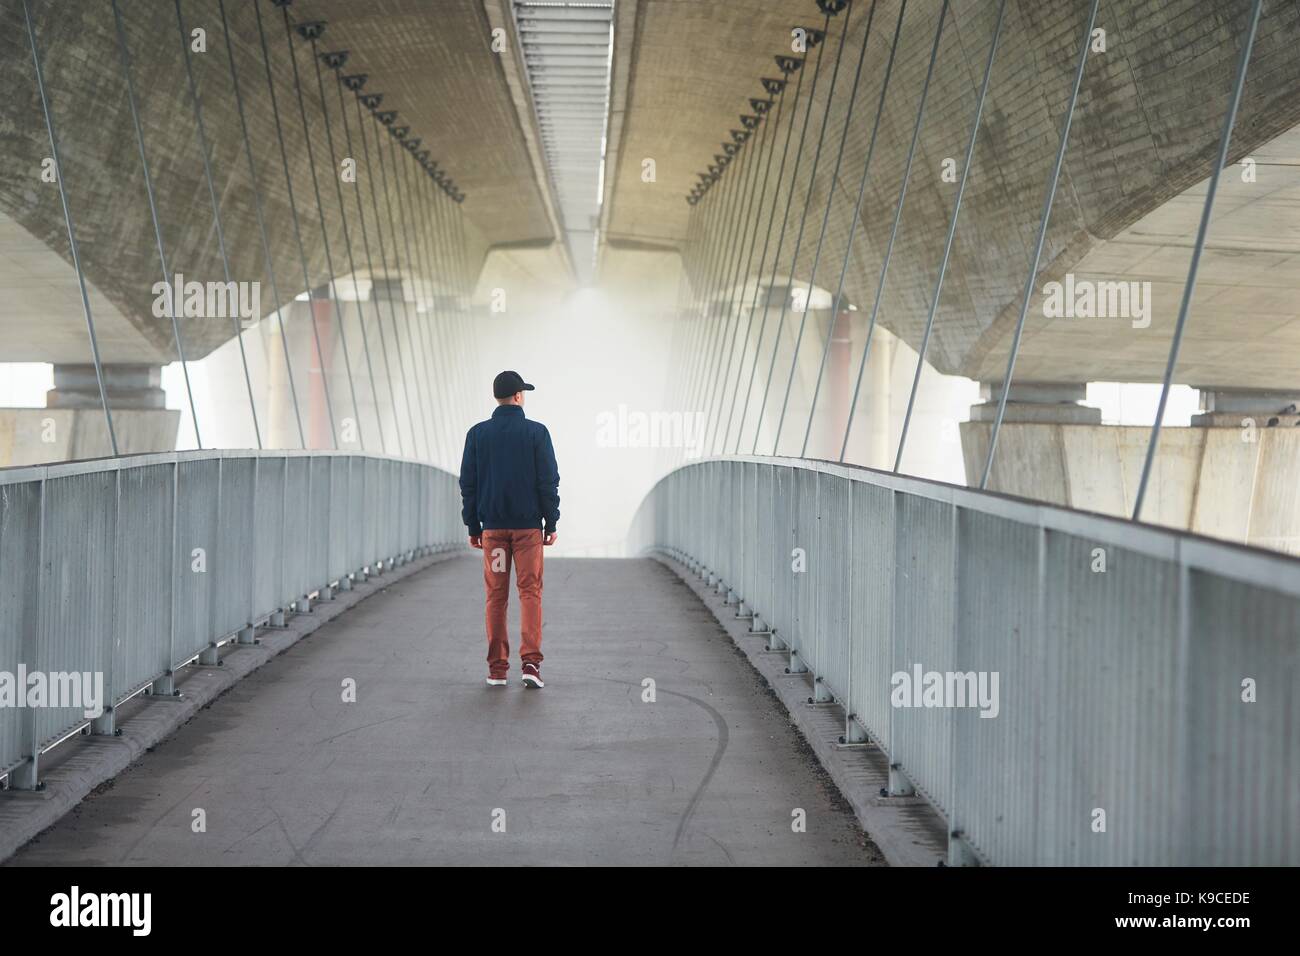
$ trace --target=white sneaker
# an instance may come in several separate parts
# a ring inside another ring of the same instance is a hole
[[[495,678],[490,676],[486,678],[486,684],[490,686],[506,686],[509,681],[505,678]]]

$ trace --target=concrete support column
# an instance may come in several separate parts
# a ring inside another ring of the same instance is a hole
[[[126,409],[165,409],[165,394],[161,386],[161,365],[111,364],[103,366],[104,382],[111,410]],[[55,364],[53,368],[54,388],[46,392],[46,408],[85,408],[102,410],[101,396],[94,364]]]
[[[1245,428],[1294,427],[1300,424],[1300,391],[1235,390],[1203,388],[1200,391],[1201,413],[1192,417],[1191,424],[1195,426],[1212,426]]]
[[[53,369],[54,387],[46,393],[46,408],[0,408],[0,467],[28,465],[110,456],[112,452],[94,365],[86,364],[56,364]],[[127,454],[174,450],[181,412],[166,408],[160,366],[139,364],[112,364],[103,366],[105,385],[120,452]]]
[[[1203,391],[1203,411],[1189,427],[1163,427],[1143,521],[1300,555],[1300,488],[1293,479],[1300,469],[1300,393],[1222,390]],[[1084,386],[1035,385],[1012,387],[988,489],[1120,517],[1130,517],[1151,433],[1150,426],[1101,425],[1099,410],[1078,405]],[[985,402],[971,408],[971,420],[960,427],[967,476],[982,475],[998,394],[996,387],[984,386]]]
[[[1101,413],[1099,409],[1080,404],[1086,398],[1086,383],[1013,382],[1008,393],[1003,423],[1101,424]],[[995,422],[1003,391],[1002,382],[982,382],[980,386],[983,402],[970,407],[971,422]]]

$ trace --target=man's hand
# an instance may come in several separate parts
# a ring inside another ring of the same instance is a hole
[[[481,536],[469,536],[468,541],[471,547],[481,550],[482,548],[482,541]]]
[[[552,546],[556,541],[558,536],[557,532],[544,533],[544,538],[543,542],[544,546]]]

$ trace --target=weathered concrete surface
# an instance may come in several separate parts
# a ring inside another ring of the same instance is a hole
[[[404,212],[394,184],[389,149],[396,141],[366,115],[367,163],[352,94],[344,93],[358,180],[346,185],[341,216],[333,181],[347,152],[335,78],[325,69],[325,101],[335,142],[330,156],[310,45],[293,36],[324,209],[323,226],[313,192],[308,153],[280,10],[265,0],[259,3],[307,263],[304,281],[253,3],[225,3],[269,236],[276,289],[272,289],[255,218],[253,183],[246,160],[217,0],[184,0],[186,30],[205,29],[207,49],[191,56],[202,105],[214,179],[235,282],[260,282],[262,315],[329,280],[323,236],[327,232],[336,277],[348,274],[342,215],[347,217],[358,272],[369,276],[353,190],[361,189],[375,273],[383,273],[377,231],[383,228],[388,274],[426,273],[393,244],[390,216],[400,230]],[[336,0],[301,0],[290,9],[291,21],[329,20],[320,50],[350,50],[344,73],[370,75],[367,91],[384,94],[381,110],[393,110],[465,192],[466,270],[475,274],[488,243],[523,238],[545,241],[552,234],[531,175],[529,161],[480,5],[472,0],[440,1],[435,16],[422,0],[388,0],[360,5]],[[162,278],[110,4],[62,4],[32,0],[31,8],[83,262],[95,301],[106,300],[103,360],[164,363],[177,358],[170,321],[153,317],[153,284]],[[25,231],[28,247],[14,268],[0,256],[0,287],[19,287],[20,296],[0,307],[0,361],[87,361],[86,332],[56,184],[41,179],[42,161],[50,155],[21,4],[0,4],[0,77],[9,95],[0,111],[0,238]],[[137,0],[120,4],[169,266],[194,281],[222,280],[223,266],[201,159],[174,5]],[[190,317],[180,324],[187,359],[202,357],[233,334],[228,320]],[[389,187],[387,204],[376,146],[381,141]],[[379,193],[379,214],[370,206],[371,179]]]
[[[881,861],[852,814],[707,610],[667,570],[648,560],[552,560],[547,566],[545,691],[485,687],[479,563],[464,558],[408,578],[252,674],[15,858],[18,864],[735,864],[856,865]],[[342,703],[340,687],[348,677],[356,681],[357,703]],[[792,810],[807,812],[807,833],[791,832]],[[656,680],[657,702],[642,702],[643,679]],[[206,833],[191,831],[194,809],[206,810]],[[496,810],[505,812],[506,833],[491,830]]]
[[[1044,253],[1039,286],[1077,267],[1081,278],[1150,281],[1157,304],[1150,328],[1133,329],[1126,319],[1046,321],[1035,303],[1016,375],[1023,379],[1075,381],[1159,381],[1204,193],[1232,84],[1249,3],[1196,0],[1107,0],[1096,24],[1106,31],[1107,51],[1090,53]],[[1009,331],[1015,324],[1089,4],[1010,0],[928,359],[942,372],[986,380],[1004,373]],[[716,5],[640,0],[632,75],[607,239],[683,242],[690,208],[683,198],[760,89],[758,77],[777,75],[772,56],[790,52],[792,26],[822,26],[823,19],[812,2],[753,0]],[[1295,381],[1296,365],[1285,361],[1300,331],[1281,303],[1294,300],[1297,264],[1294,148],[1271,142],[1300,122],[1300,12],[1294,4],[1270,3],[1264,7],[1229,160],[1258,159],[1257,181],[1244,184],[1236,167],[1226,174],[1201,279],[1203,287],[1182,359],[1186,382],[1286,387]],[[879,321],[914,347],[921,339],[957,186],[942,177],[944,159],[954,159],[960,172],[998,5],[987,0],[955,0],[945,25]],[[846,282],[846,299],[869,310],[875,293],[941,6],[938,2],[908,4]],[[780,271],[809,280],[856,61],[871,4],[854,2],[820,166],[811,189],[813,159],[845,13],[832,20],[795,191],[795,204]],[[816,282],[835,289],[899,8],[897,0],[878,2]],[[792,268],[794,238],[804,200],[812,203],[804,243]],[[657,159],[658,184],[642,184],[639,165],[646,156]],[[709,260],[686,250],[695,280]],[[812,75],[808,75],[797,117],[801,124]],[[697,211],[726,196],[717,186]],[[742,172],[733,162],[724,182]]]
[[[0,408],[0,467],[20,466],[110,456],[112,449],[103,412],[99,409]],[[176,410],[122,409],[113,411],[114,426],[120,454],[134,454],[174,449],[181,412]]]
[[[1098,22],[1108,45],[1090,56],[1038,285],[1073,271],[1085,280],[1150,282],[1155,303],[1149,325],[1134,327],[1127,318],[1048,320],[1033,303],[1017,372],[1024,380],[1158,380],[1249,6],[1245,0],[1107,0]],[[348,71],[365,73],[466,192],[468,275],[489,264],[488,289],[545,286],[485,250],[526,250],[541,269],[566,274],[554,245],[556,229],[515,59],[491,52],[491,26],[505,22],[501,2],[407,0],[298,0],[294,20],[327,19],[324,49],[349,48]],[[736,0],[723,4],[630,0],[618,10],[609,160],[601,233],[608,259],[646,257],[645,265],[612,270],[644,276],[660,268],[654,258],[685,243],[688,208],[682,197],[775,70],[773,55],[790,51],[790,27],[823,23],[812,0]],[[938,370],[992,381],[1003,369],[1088,4],[1011,0],[929,357]],[[1281,1],[1265,4],[1230,158],[1257,160],[1257,178],[1244,183],[1233,168],[1224,180],[1180,372],[1193,385],[1294,388],[1300,325],[1290,311],[1300,273],[1294,129],[1300,118],[1300,9]],[[158,265],[108,8],[32,1],[92,294],[101,311],[105,360],[168,362],[177,358],[169,324],[149,314]],[[235,280],[261,282],[263,311],[329,279],[322,238],[329,234],[336,274],[346,275],[342,224],[330,186],[343,146],[329,157],[306,43],[296,41],[324,197],[325,225],[318,220],[282,27],[268,1],[262,5],[310,276],[302,277],[251,3],[228,4],[267,213],[279,295],[270,288],[257,233],[215,0],[186,0],[187,24],[208,29],[209,51],[194,57]],[[30,247],[1,257],[0,359],[86,361],[85,334],[56,189],[38,175],[47,151],[19,4],[0,6],[0,74],[12,96],[0,115],[0,246],[30,239]],[[833,287],[853,216],[852,197],[865,156],[899,2],[857,3],[830,23],[810,131],[793,188],[796,212],[780,270],[809,280],[826,196],[836,195],[816,280]],[[956,186],[942,176],[944,161],[963,155],[996,7],[986,0],[955,0],[946,24],[879,321],[913,346],[919,342]],[[170,263],[191,278],[220,279],[221,267],[170,4],[122,3]],[[873,297],[940,4],[908,6],[846,285],[848,300],[863,308]],[[857,52],[872,8],[872,33],[838,184],[829,182]],[[188,357],[203,356],[232,335],[228,323],[188,319],[181,328]],[[812,158],[843,25],[849,23],[821,165],[814,180]],[[805,199],[810,208],[808,235],[793,266],[793,237]],[[388,249],[387,273],[418,271],[401,249]],[[361,156],[357,187],[364,191],[374,167]],[[358,274],[368,275],[351,211]],[[646,158],[657,161],[656,182],[640,178]],[[686,249],[695,276],[708,258]],[[343,120],[327,86],[336,135]]]

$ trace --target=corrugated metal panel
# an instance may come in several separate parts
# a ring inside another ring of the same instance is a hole
[[[219,637],[234,633],[256,618],[253,597],[254,579],[254,563],[251,559],[255,545],[254,523],[256,518],[254,477],[256,459],[248,457],[221,459],[221,502],[219,522],[221,553],[215,567],[208,571],[212,575],[214,608],[213,633]]]
[[[1188,764],[1184,782],[1189,793],[1187,819],[1195,823],[1188,852],[1193,861],[1210,865],[1294,865],[1300,858],[1300,637],[1300,610],[1295,602],[1271,590],[1228,582],[1198,571],[1189,575],[1189,628],[1186,664],[1188,683],[1184,704],[1184,732],[1188,742]]]
[[[852,711],[873,739],[879,742],[887,741],[891,711],[889,703],[890,678],[894,670],[892,662],[892,640],[895,558],[893,544],[895,537],[893,492],[861,482],[852,482],[854,533],[851,545],[853,574],[848,593],[851,604],[852,638],[849,649]]]
[[[458,490],[453,476],[422,464],[325,453],[303,454],[199,452],[154,455],[0,471],[0,670],[54,675],[63,672],[102,674],[106,702],[112,704],[166,674],[210,645],[373,560],[360,561],[362,537],[370,537],[373,552],[385,557],[426,547],[450,548],[460,541]],[[86,721],[85,706],[0,708],[0,772],[11,770]],[[368,469],[374,480],[360,482]]]
[[[311,541],[315,535],[311,510],[311,459],[305,456],[292,456],[285,459],[285,475],[283,515],[284,525],[284,543],[281,553],[285,591],[282,596],[302,597],[315,584],[308,561],[312,551]]]
[[[956,740],[953,753],[954,798],[953,823],[986,858],[1027,859],[1033,854],[1038,832],[1039,785],[1044,767],[1040,733],[1047,701],[1041,693],[1044,634],[1038,578],[1043,545],[1041,529],[962,509],[957,514],[958,554],[957,648],[953,668],[961,672],[998,673],[998,716],[984,719],[977,710],[956,712]],[[1008,779],[1022,782],[1012,789],[1005,786]]]
[[[29,671],[45,672],[104,672],[107,686],[117,637],[114,633],[114,575],[117,504],[117,473],[103,470],[95,473],[69,475],[46,481],[37,640],[33,655],[26,660]],[[83,720],[82,710],[74,707],[47,707],[22,709],[15,713],[34,722],[34,741],[39,747]],[[10,713],[0,713],[0,719],[10,719]]]
[[[787,459],[738,458],[690,464],[667,475],[648,495],[635,522],[642,544],[714,567],[728,560],[738,567],[741,596],[846,704],[887,755],[983,861],[1005,864],[1127,865],[1300,864],[1300,594],[1300,560],[1151,527],[862,469]],[[984,702],[940,700],[941,707],[893,707],[892,677],[917,665],[940,674],[997,680],[997,717],[980,717]],[[791,568],[791,549],[806,548],[809,569],[801,575]],[[1241,699],[1247,686],[1255,686],[1254,701]]]
[[[285,549],[286,517],[284,504],[286,459],[277,457],[264,457],[257,460],[255,506],[256,516],[254,546],[252,557],[255,567],[255,591],[254,620],[261,619],[283,606],[290,586],[281,557]]]
[[[178,621],[186,619],[185,607],[173,608],[173,591],[181,577],[180,564],[189,576],[188,536],[173,536],[173,500],[177,485],[176,464],[153,464],[120,471],[121,489],[115,563],[112,573],[115,596],[114,635],[114,663],[111,683],[114,697],[134,689],[164,673],[177,658],[173,654],[173,614]],[[71,516],[47,512],[47,521],[62,521]],[[192,597],[197,589],[185,592]]]
[[[218,511],[220,500],[220,462],[214,459],[182,462],[177,467],[176,552],[173,570],[175,594],[174,633],[173,651],[177,660],[197,654],[211,643],[216,635],[213,623],[212,600],[215,570],[224,558],[218,525]]]
[[[914,675],[918,666],[925,672],[953,670],[956,591],[956,539],[953,509],[942,503],[902,493],[896,499],[896,559],[892,671]],[[953,710],[943,707],[891,706],[890,752],[894,763],[900,764],[911,781],[946,815],[951,805],[949,765],[952,756]],[[919,691],[913,682],[912,701]]]
[[[25,647],[37,633],[41,536],[41,502],[43,482],[33,481],[15,485],[0,485],[0,567],[5,570],[0,576],[0,668],[15,675],[24,659]],[[22,721],[19,717],[0,718],[0,772],[9,768],[23,758]]]

